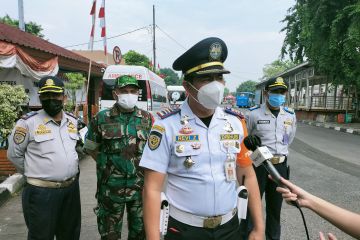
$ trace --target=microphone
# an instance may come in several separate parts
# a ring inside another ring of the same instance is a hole
[[[267,171],[271,176],[278,186],[284,187],[280,180],[281,176],[272,163],[269,161],[273,156],[269,150],[266,146],[261,146],[261,140],[258,136],[254,135],[248,135],[244,140],[245,147],[254,152],[250,155],[251,159],[256,168],[257,166],[263,165]]]
[[[266,146],[261,146],[261,140],[258,136],[254,135],[250,135],[246,137],[245,136],[244,143],[245,147],[253,152],[250,156],[251,160],[252,160],[255,167],[257,167],[261,165],[263,165],[272,178],[275,183],[279,186],[284,188],[288,188],[280,181],[281,176],[277,170],[271,162],[269,161],[273,156],[272,154]],[[296,201],[292,201],[289,203],[299,208],[298,202]]]

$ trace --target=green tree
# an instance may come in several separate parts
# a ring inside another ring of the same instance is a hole
[[[237,94],[239,92],[252,92],[254,93],[256,89],[256,86],[258,82],[252,80],[248,80],[244,82],[239,85],[236,90]]]
[[[224,92],[224,96],[228,96],[230,92],[230,90],[226,87],[225,86]]]
[[[159,71],[160,75],[163,75],[166,85],[181,85],[180,79],[177,73],[170,68],[161,68]]]
[[[282,48],[282,56],[288,55],[296,62],[301,62],[307,59],[315,68],[319,74],[328,76],[333,84],[342,84],[350,88],[354,89],[358,104],[360,101],[359,95],[360,85],[360,1],[356,0],[339,1],[335,0],[320,1],[316,0],[297,0],[294,6],[290,8],[287,15],[283,21],[287,25],[281,30],[287,33]],[[359,104],[357,107],[357,114],[359,109]]]
[[[269,78],[273,77],[297,65],[288,60],[284,61],[280,60],[276,60],[269,64],[266,64],[263,69],[263,75],[262,79],[265,80]]]
[[[7,138],[14,126],[15,122],[21,110],[21,105],[25,103],[27,98],[28,98],[22,85],[13,86],[6,84],[0,86],[0,138],[5,139]]]
[[[65,107],[66,111],[73,112],[76,106],[76,91],[82,89],[86,80],[86,78],[80,73],[66,73],[64,74],[68,81],[66,82],[65,83],[65,88],[68,92],[70,96],[70,98]]]
[[[27,32],[39,37],[44,38],[44,36],[42,33],[43,29],[42,26],[37,24],[37,23],[31,21],[27,23],[25,23],[25,32]],[[19,25],[19,21],[15,19],[12,19],[7,13],[7,15],[1,18],[0,16],[0,22],[11,26],[18,27]]]
[[[151,63],[148,57],[133,50],[131,50],[129,51],[123,55],[123,59],[124,58],[126,64],[129,65],[143,66],[150,69],[150,63]]]

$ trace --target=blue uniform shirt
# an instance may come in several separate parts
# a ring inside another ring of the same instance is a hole
[[[230,142],[235,146],[230,152],[235,156],[240,152],[240,144],[244,137],[244,131],[240,120],[235,116],[225,113],[223,109],[217,108],[212,118],[209,128],[192,112],[186,100],[181,107],[181,111],[164,119],[157,120],[154,125],[141,159],[140,166],[162,173],[168,174],[166,195],[170,204],[181,210],[200,216],[213,216],[225,214],[231,211],[236,205],[237,198],[236,193],[236,181],[226,182],[225,169],[224,165],[227,158],[227,150],[225,143]],[[184,126],[181,122],[185,115],[188,116],[189,125],[193,132],[188,134],[181,134]],[[192,167],[186,168],[183,164],[187,156],[191,156],[195,163]],[[232,129],[231,133],[225,126],[229,126],[229,122]],[[236,139],[234,141],[225,141],[230,138]]]
[[[256,135],[260,137],[262,142],[262,145],[267,146],[272,154],[284,155],[288,156],[288,148],[295,136],[296,128],[296,117],[294,112],[283,107],[280,107],[280,111],[277,117],[274,116],[269,109],[266,104],[260,106],[252,109],[247,117],[247,122],[248,134]]]

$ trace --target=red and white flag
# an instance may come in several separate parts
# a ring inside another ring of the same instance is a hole
[[[104,52],[106,56],[107,54],[107,50],[106,33],[105,15],[105,0],[102,0],[102,3],[100,8],[98,17],[99,17],[100,21],[101,33],[101,37],[103,38]]]
[[[92,51],[93,50],[94,36],[95,29],[96,13],[96,0],[93,0],[92,8],[91,9],[90,14],[92,17],[92,26],[91,30],[89,43],[88,45],[88,49]]]

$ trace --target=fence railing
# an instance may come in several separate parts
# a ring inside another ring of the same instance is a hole
[[[345,97],[323,96],[310,96],[309,98],[309,102],[310,103],[306,104],[306,100],[305,98],[299,99],[296,103],[293,98],[291,102],[292,107],[297,108],[315,109],[336,110],[353,110],[355,109],[354,100],[352,97]]]

